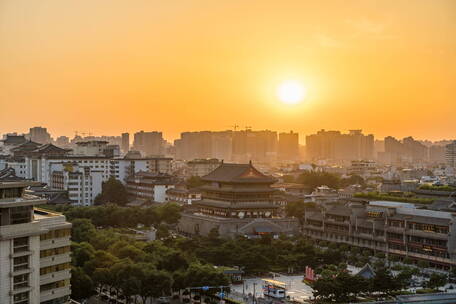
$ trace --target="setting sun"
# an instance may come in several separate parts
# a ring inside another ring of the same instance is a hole
[[[280,101],[286,104],[297,104],[303,100],[305,98],[306,92],[305,88],[299,83],[295,81],[287,81],[282,83],[281,83],[277,89],[277,95]]]

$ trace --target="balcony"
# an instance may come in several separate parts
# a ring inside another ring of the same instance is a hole
[[[40,302],[43,302],[58,298],[64,297],[70,295],[71,293],[70,285],[66,286],[59,288],[52,289],[40,292]]]
[[[432,239],[446,240],[450,239],[449,238],[448,234],[439,233],[431,231],[416,230],[408,229],[407,229],[406,233],[407,235],[416,236]]]
[[[41,268],[50,266],[64,263],[71,262],[71,257],[69,252],[63,254],[46,257],[40,259],[40,266]]]
[[[42,285],[50,283],[67,279],[70,279],[71,276],[70,269],[64,269],[66,270],[56,271],[58,272],[53,272],[43,275],[40,276],[40,285]]]
[[[10,277],[14,277],[15,276],[29,273],[33,272],[33,269],[31,268],[27,268],[23,269],[10,272]]]
[[[43,250],[54,248],[62,247],[71,245],[71,242],[69,236],[66,237],[58,238],[51,239],[40,241],[40,249]]]

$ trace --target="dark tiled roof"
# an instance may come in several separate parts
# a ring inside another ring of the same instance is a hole
[[[266,202],[262,203],[254,202],[241,202],[233,204],[229,202],[216,201],[212,200],[205,199],[203,200],[192,203],[195,205],[201,206],[205,206],[221,208],[235,209],[244,208],[260,209],[263,208],[274,209],[279,208],[271,203]]]
[[[12,151],[32,151],[36,149],[40,146],[42,145],[42,144],[34,142],[30,140],[26,142],[19,145],[12,149]]]
[[[233,164],[223,163],[210,173],[202,177],[202,180],[212,182],[242,183],[274,183],[276,180],[273,178],[265,175],[256,169],[250,164]]]
[[[341,205],[335,205],[325,213],[330,214],[345,216],[349,216],[351,215],[351,211],[349,207]]]
[[[61,148],[49,143],[50,144],[46,144],[42,145],[33,151],[36,152],[40,152],[44,153],[53,152],[64,153],[68,152],[68,150]]]
[[[24,180],[21,178],[16,176],[15,171],[15,169],[11,167],[8,167],[1,170],[0,171],[0,181],[9,181]]]
[[[6,139],[3,140],[4,144],[7,145],[18,145],[26,142],[27,141],[24,135],[7,135]]]

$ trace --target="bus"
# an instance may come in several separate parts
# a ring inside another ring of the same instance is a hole
[[[270,297],[282,299],[286,297],[286,283],[274,280],[268,279],[262,279],[263,283],[263,294]]]

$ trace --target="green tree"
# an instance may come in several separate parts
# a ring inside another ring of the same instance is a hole
[[[87,242],[96,234],[96,230],[95,227],[90,220],[86,219],[77,219],[73,221],[72,222],[73,225],[72,230],[72,240],[75,242]]]
[[[371,281],[371,290],[374,291],[389,294],[393,291],[399,289],[400,289],[400,285],[398,281],[394,279],[389,270],[385,268],[379,268],[381,269],[376,269],[375,275],[373,279]]]
[[[181,212],[182,208],[181,206],[175,203],[167,203],[160,206],[157,211],[160,223],[161,222],[163,222],[167,224],[177,224],[181,216]]]
[[[446,275],[436,273],[432,273],[430,276],[429,280],[426,285],[429,288],[434,289],[445,285],[448,281],[448,279]]]
[[[111,176],[107,181],[102,184],[102,193],[95,198],[95,204],[102,204],[111,203],[116,204],[122,206],[126,205],[128,201],[128,195],[125,186],[118,180]]]
[[[73,299],[80,300],[88,298],[95,294],[94,289],[94,285],[92,279],[84,272],[82,268],[78,267],[73,267],[71,273],[71,284],[72,288],[71,289],[72,293],[71,295]]]
[[[72,260],[73,265],[77,267],[83,267],[85,263],[89,261],[94,258],[95,250],[92,245],[86,242],[77,243],[73,242],[71,246]]]

